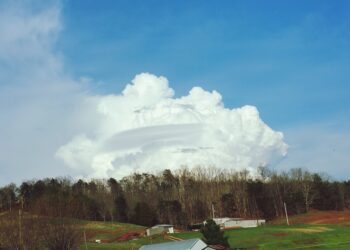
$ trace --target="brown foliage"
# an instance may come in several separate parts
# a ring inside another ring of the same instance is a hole
[[[78,249],[78,246],[81,244],[82,234],[79,228],[70,221],[62,219],[53,219],[45,217],[40,217],[27,214],[22,216],[16,211],[0,217],[0,249],[14,249],[22,250],[20,249],[33,250],[45,249],[56,250],[69,250]]]

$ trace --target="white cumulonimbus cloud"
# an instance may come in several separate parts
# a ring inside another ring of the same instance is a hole
[[[57,51],[55,44],[62,28],[61,11],[60,3],[41,8],[32,8],[30,2],[2,1],[0,5],[0,171],[0,185],[13,181],[17,182],[28,179],[70,175],[74,177],[122,177],[135,171],[144,172],[152,172],[168,168],[174,169],[184,165],[191,167],[199,165],[233,169],[252,168],[261,165],[272,163],[285,155],[287,148],[281,133],[272,130],[262,122],[255,107],[248,106],[231,110],[224,107],[219,93],[205,91],[199,87],[193,88],[187,96],[175,98],[166,78],[145,73],[137,76],[124,90],[120,95],[95,96],[89,87],[95,83],[76,79],[66,72],[61,51]]]
[[[96,117],[96,122],[94,127],[88,131],[83,131],[57,150],[56,156],[61,159],[69,166],[88,177],[106,177],[113,176],[119,178],[136,171],[141,172],[152,172],[166,168],[175,169],[184,165],[190,168],[199,165],[205,167],[213,166],[221,168],[238,170],[243,168],[252,169],[276,161],[287,154],[287,145],[283,142],[283,133],[274,131],[261,120],[255,106],[246,106],[234,109],[225,108],[220,94],[216,91],[210,92],[204,90],[200,87],[193,87],[186,96],[175,98],[173,89],[169,87],[167,78],[146,73],[138,74],[125,88],[120,95],[112,95],[88,97],[87,101],[91,110],[90,114]]]

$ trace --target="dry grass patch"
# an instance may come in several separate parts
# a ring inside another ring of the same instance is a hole
[[[332,231],[333,229],[326,227],[313,227],[311,228],[298,228],[284,229],[291,232],[310,233],[319,233],[323,232]]]

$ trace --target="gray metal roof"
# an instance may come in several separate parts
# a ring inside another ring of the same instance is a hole
[[[198,239],[193,239],[180,241],[170,242],[157,244],[149,245],[142,246],[139,250],[191,250],[191,249],[198,241],[202,241],[201,240],[197,238]]]

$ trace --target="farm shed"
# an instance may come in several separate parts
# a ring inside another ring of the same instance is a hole
[[[141,247],[140,250],[214,250],[214,249],[206,245],[202,240],[198,239],[191,239],[189,240],[177,241],[157,244],[147,245]]]
[[[159,224],[161,225],[156,225],[150,228],[146,229],[146,235],[149,236],[165,233],[174,233],[174,229],[173,225],[163,224]]]

